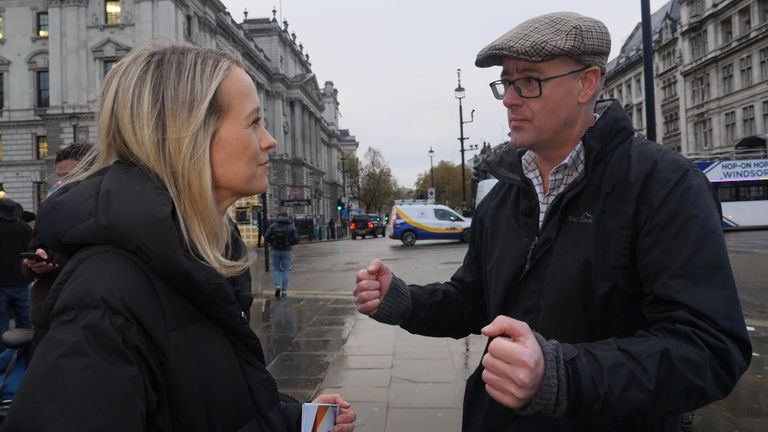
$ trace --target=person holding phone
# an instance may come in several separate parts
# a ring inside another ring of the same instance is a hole
[[[0,336],[9,328],[10,319],[14,319],[16,328],[30,328],[29,309],[29,292],[28,287],[31,279],[22,273],[20,265],[21,258],[20,254],[26,250],[32,235],[32,230],[21,218],[23,214],[22,206],[11,199],[3,198],[0,203]],[[0,349],[4,349],[1,343]]]
[[[48,294],[39,331],[43,335],[2,430],[159,431],[224,432],[299,431],[302,406],[294,399],[278,392],[276,382],[267,370],[262,345],[250,327],[239,300],[243,292],[251,293],[249,269],[252,260],[226,210],[240,198],[263,193],[268,187],[269,153],[277,144],[263,123],[263,109],[256,87],[239,59],[223,51],[182,45],[147,45],[135,48],[105,76],[98,109],[98,145],[43,205],[38,214],[38,233],[43,243],[68,260]],[[339,394],[319,395],[314,402],[341,405],[334,432],[352,432],[356,414]]]

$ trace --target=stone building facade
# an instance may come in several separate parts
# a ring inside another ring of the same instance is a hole
[[[307,54],[294,34],[288,34],[288,22],[278,23],[276,18],[252,19],[237,23],[219,0],[0,0],[0,184],[7,194],[28,209],[34,210],[46,195],[53,176],[53,160],[58,150],[75,142],[92,144],[96,141],[95,112],[101,83],[112,66],[135,46],[150,40],[183,42],[240,54],[247,72],[255,82],[262,102],[267,128],[278,141],[278,147],[271,156],[270,188],[267,194],[269,215],[282,210],[294,215],[326,219],[334,212],[337,198],[342,194],[340,156],[344,139],[339,134],[337,90],[329,80],[320,89]],[[235,205],[246,208],[249,221],[262,204],[259,199],[249,199]],[[355,152],[357,141],[345,147]]]
[[[739,140],[750,136],[768,134],[768,0],[672,0],[652,14],[657,141],[689,156],[730,151]],[[638,133],[645,135],[645,109],[643,83],[642,32],[640,23],[623,45],[619,56],[608,63],[602,96],[621,100]]]

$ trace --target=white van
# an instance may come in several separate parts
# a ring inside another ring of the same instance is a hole
[[[397,200],[392,208],[390,222],[388,229],[390,238],[400,240],[407,246],[413,246],[417,240],[426,240],[445,239],[460,240],[468,243],[471,219],[461,216],[449,207],[439,204],[432,204],[421,201],[407,202]]]

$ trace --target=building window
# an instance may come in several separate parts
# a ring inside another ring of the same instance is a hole
[[[704,0],[693,0],[690,5],[690,12],[691,10],[690,16],[693,20],[693,18],[697,18],[702,16],[704,12]]]
[[[725,113],[724,117],[725,129],[725,138],[727,144],[731,144],[735,141],[736,137],[736,114],[734,110],[729,112]]]
[[[723,20],[720,24],[721,43],[724,44],[729,42],[732,40],[733,36],[732,22],[731,17],[726,18],[728,19]]]
[[[0,15],[0,39],[3,39],[4,35],[4,16],[2,15]]]
[[[43,108],[49,106],[49,74],[48,70],[40,70],[36,72],[37,90],[37,107]]]
[[[119,0],[105,0],[105,24],[109,25],[112,24],[120,24],[121,20],[121,5]]]
[[[631,102],[633,98],[632,93],[632,83],[631,79],[625,82],[625,85],[627,100]]]
[[[753,81],[752,76],[752,68],[751,55],[746,56],[740,59],[741,81],[742,88],[752,85]]]
[[[670,77],[662,80],[662,87],[663,101],[668,100],[677,96],[676,85],[677,85],[677,81],[675,77]]]
[[[4,106],[4,80],[5,74],[2,72],[0,72],[0,109],[5,107]]]
[[[691,57],[693,61],[704,56],[707,52],[707,30],[702,30],[691,38],[690,43]]]
[[[712,137],[711,118],[706,118],[694,122],[694,141],[697,149],[709,149],[711,145]]]
[[[763,81],[768,80],[768,48],[764,48],[759,51],[759,60],[760,76],[760,80]]]
[[[47,136],[41,135],[36,137],[36,150],[38,160],[46,158],[48,155],[48,141]]]
[[[748,136],[755,135],[754,106],[750,105],[742,109],[743,136]]]
[[[112,69],[117,62],[119,60],[113,59],[107,59],[103,60],[103,77],[105,77]]]
[[[709,99],[709,74],[708,73],[695,77],[692,81],[692,103],[697,104],[705,101]]]
[[[758,8],[759,8],[759,14],[761,21],[762,24],[768,23],[768,0],[760,0]]]
[[[192,16],[190,15],[185,15],[184,35],[186,40],[191,41],[192,39]]]
[[[679,116],[678,112],[673,112],[664,116],[664,135],[670,135],[679,132]]]
[[[636,107],[636,121],[637,125],[636,129],[642,129],[643,127],[643,106],[644,105],[640,104]]]
[[[768,100],[762,102],[762,106],[763,126],[763,131],[768,134]]]
[[[751,29],[751,15],[750,6],[746,6],[740,10],[738,14],[740,27],[739,31],[741,35],[748,33]]]
[[[636,94],[639,96],[643,95],[642,94],[642,90],[641,75],[636,75],[635,78],[635,82]]]
[[[3,153],[4,147],[2,139],[2,136],[0,136],[0,160],[4,159],[3,158]],[[1,187],[1,183],[0,185]]]
[[[623,98],[623,93],[622,86],[620,85],[616,87],[617,97],[618,101],[621,102],[622,102]]]
[[[663,68],[664,70],[668,69],[674,65],[674,54],[672,49],[669,49],[662,54],[662,60]]]
[[[48,21],[48,12],[38,12],[37,15],[37,33],[36,33],[38,37],[43,37],[47,38],[49,34]]]
[[[723,96],[733,91],[733,63],[723,67],[722,70],[723,94]]]

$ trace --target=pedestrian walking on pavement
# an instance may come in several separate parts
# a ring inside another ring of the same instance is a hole
[[[147,45],[134,48],[106,75],[99,104],[98,148],[88,156],[92,163],[80,165],[38,212],[39,232],[42,242],[69,260],[54,284],[46,302],[43,337],[1,430],[250,431],[300,431],[300,402],[280,393],[266,366],[262,345],[244,317],[241,292],[250,292],[250,258],[226,210],[241,197],[263,193],[268,187],[269,153],[278,144],[265,128],[257,89],[238,58],[223,51],[182,45]],[[339,394],[317,396],[316,401],[341,405],[335,431],[352,431],[355,414]]]
[[[26,250],[32,235],[32,230],[29,225],[20,219],[23,215],[23,207],[15,201],[8,198],[1,198],[0,203],[0,336],[9,329],[10,319],[14,320],[16,328],[30,328],[29,309],[29,284],[32,280],[22,273],[20,254]],[[6,348],[0,344],[0,350]]]
[[[335,218],[331,217],[328,223],[328,238],[331,239],[336,239],[336,229]]]
[[[720,208],[715,191],[695,165],[674,151],[637,136],[619,101],[596,102],[611,47],[607,26],[595,19],[566,12],[535,17],[520,24],[478,52],[477,67],[502,66],[500,79],[490,83],[492,94],[506,107],[511,142],[482,167],[500,180],[478,206],[472,220],[470,244],[462,265],[448,282],[409,286],[378,259],[358,273],[354,296],[359,311],[383,323],[394,324],[421,335],[458,338],[480,333],[490,338],[481,362],[466,384],[462,431],[677,431],[682,414],[727,396],[750,363],[751,349],[722,232]]]
[[[283,212],[278,215],[278,219],[269,226],[265,234],[265,241],[267,241],[272,249],[272,257],[273,275],[275,291],[275,297],[283,297],[287,296],[288,285],[292,268],[292,246],[299,242],[299,232],[286,213]]]

